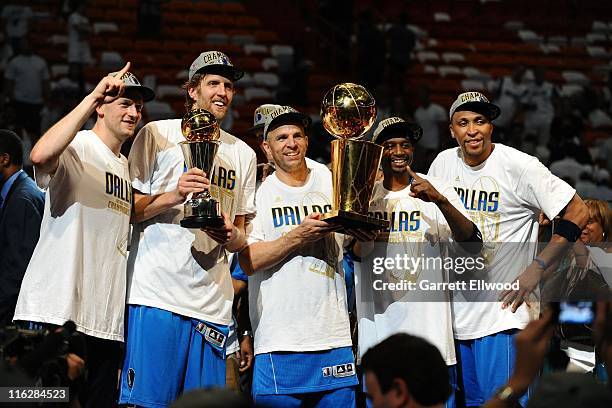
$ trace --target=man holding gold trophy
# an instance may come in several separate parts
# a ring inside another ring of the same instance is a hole
[[[300,406],[354,406],[357,379],[352,351],[343,271],[341,266],[343,235],[333,233],[340,228],[321,220],[321,213],[331,210],[332,181],[330,172],[314,171],[306,166],[305,156],[308,145],[306,130],[310,124],[310,118],[285,105],[271,112],[265,124],[263,147],[275,162],[276,170],[261,183],[256,196],[257,214],[252,223],[253,228],[249,235],[249,246],[240,253],[240,265],[249,276],[249,304],[255,342],[255,359],[252,392],[256,404],[273,407]]]
[[[369,197],[382,150],[374,144],[350,148],[359,154],[339,163],[332,160],[332,166],[353,166],[344,173],[356,177],[352,183],[347,180],[343,185],[352,185],[353,192],[340,191],[343,178],[335,172],[336,176],[308,167],[305,157],[308,145],[306,130],[310,124],[310,118],[285,105],[270,112],[264,126],[263,148],[277,168],[259,187],[256,198],[257,212],[249,238],[249,246],[240,253],[240,264],[249,276],[249,298],[251,317],[255,335],[255,367],[253,377],[253,394],[255,402],[266,406],[279,407],[304,405],[321,407],[354,406],[357,380],[350,331],[342,259],[345,236],[333,232],[341,230],[359,237],[369,237],[367,230],[386,224],[367,215]],[[341,135],[360,136],[373,124],[376,114],[374,100],[364,88],[353,84],[343,84],[333,88],[343,87],[366,97],[367,107],[345,91],[346,99],[337,99],[339,104],[322,104],[322,120]],[[345,196],[362,205],[344,205],[342,212],[337,211]],[[371,185],[361,185],[371,179]]]
[[[188,112],[183,119],[155,121],[148,124],[140,131],[133,144],[129,159],[131,180],[134,191],[135,222],[128,267],[128,334],[125,359],[121,380],[120,404],[134,404],[140,406],[164,406],[175,400],[180,392],[203,387],[224,386],[226,373],[225,357],[228,328],[232,321],[233,292],[227,253],[235,252],[245,245],[245,216],[254,213],[254,199],[256,164],[255,153],[246,143],[218,128],[233,98],[235,84],[243,75],[221,51],[205,51],[193,61],[189,71],[189,79],[185,86]],[[167,356],[172,358],[157,358],[153,356]]]

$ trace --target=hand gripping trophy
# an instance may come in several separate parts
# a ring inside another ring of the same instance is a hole
[[[185,160],[187,168],[197,167],[205,172],[206,176],[210,178],[214,160],[220,143],[220,131],[218,122],[213,114],[203,109],[193,109],[185,114],[182,119],[181,126],[182,133],[186,140],[180,143]],[[184,204],[184,211],[185,217],[179,222],[183,228],[201,228],[207,226],[220,226],[224,222],[219,210],[219,202],[212,198],[208,189],[198,193],[194,193],[191,199]]]
[[[362,86],[351,83],[343,83],[334,86],[324,96],[321,107],[321,117],[324,128],[337,139],[331,143],[331,166],[333,182],[333,196],[332,211],[324,214],[321,218],[331,223],[339,224],[348,229],[357,228],[371,230],[388,228],[388,221],[368,216],[368,209],[377,173],[382,155],[382,146],[369,141],[360,140],[373,124],[376,118],[376,109],[374,97]]]

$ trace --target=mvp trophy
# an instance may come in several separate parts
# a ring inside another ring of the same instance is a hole
[[[204,171],[210,179],[214,159],[220,143],[220,134],[219,125],[214,115],[204,109],[193,109],[185,114],[182,119],[181,126],[182,133],[186,140],[179,143],[184,156],[187,168],[196,167]],[[208,190],[198,193],[194,193],[191,199],[184,204],[184,211],[185,217],[179,222],[183,228],[200,228],[209,226],[213,227],[223,225],[224,221],[220,214],[219,202],[212,198]]]
[[[321,117],[324,128],[337,139],[331,143],[331,162],[333,193],[332,211],[324,214],[321,219],[341,225],[346,229],[361,229],[370,230],[383,229],[389,226],[388,221],[368,216],[368,209],[377,173],[382,155],[382,147],[372,142],[360,140],[373,124],[376,118],[376,109],[374,97],[362,86],[351,83],[342,83],[335,86],[324,95],[321,107]]]

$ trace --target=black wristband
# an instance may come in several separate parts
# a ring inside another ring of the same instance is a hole
[[[466,251],[471,254],[476,254],[480,252],[482,248],[483,244],[482,234],[476,225],[472,222],[473,228],[472,233],[470,237],[463,241],[458,241],[458,244]]]
[[[581,235],[582,229],[572,222],[565,219],[561,219],[555,226],[553,233],[563,237],[569,242],[576,242]]]

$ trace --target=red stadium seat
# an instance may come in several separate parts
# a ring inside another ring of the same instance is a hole
[[[224,3],[221,5],[221,9],[222,9],[224,13],[233,14],[242,14],[246,13],[246,9],[245,8],[242,4],[238,3],[234,3],[230,2],[231,3]]]

